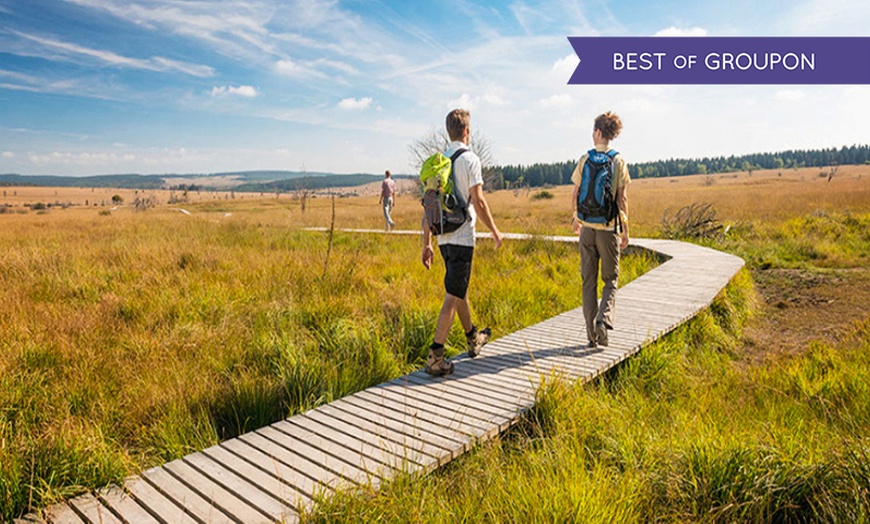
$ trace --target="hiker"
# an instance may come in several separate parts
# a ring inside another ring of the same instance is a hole
[[[396,183],[391,177],[391,172],[386,170],[384,179],[381,186],[381,194],[378,203],[382,205],[384,217],[386,222],[385,227],[386,231],[391,231],[395,225],[391,217],[391,211],[394,205],[394,200],[397,193],[397,187]]]
[[[620,154],[610,148],[610,141],[616,138],[623,126],[619,117],[610,111],[595,118],[592,137],[594,148],[581,156],[572,176],[574,187],[572,201],[574,210],[573,217],[573,231],[579,235],[581,260],[582,298],[588,343],[587,347],[608,346],[608,331],[613,329],[614,314],[619,268],[620,250],[626,248],[629,242],[628,223],[627,190],[630,180],[626,162]],[[586,191],[591,187],[602,187],[594,183],[597,175],[609,178],[611,189],[608,203],[607,191]],[[597,294],[599,264],[604,285],[599,305]],[[609,212],[601,212],[602,208],[607,208]]]
[[[438,245],[446,267],[444,282],[446,292],[438,318],[433,342],[429,350],[425,371],[434,376],[446,376],[453,372],[454,363],[444,358],[444,345],[453,323],[454,314],[458,315],[465,334],[470,357],[475,357],[489,340],[491,333],[489,327],[479,331],[472,322],[467,293],[471,273],[473,253],[475,244],[475,224],[477,215],[490,231],[496,248],[501,246],[502,236],[495,224],[483,192],[483,182],[480,158],[468,148],[470,133],[470,114],[467,110],[455,109],[446,116],[446,128],[451,142],[443,155],[449,158],[461,150],[465,150],[453,162],[454,189],[462,201],[468,203],[468,219],[454,231],[438,235]],[[429,222],[424,214],[422,262],[428,271],[431,266],[434,256]]]

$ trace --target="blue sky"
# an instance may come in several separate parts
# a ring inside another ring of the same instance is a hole
[[[591,119],[607,109],[621,114],[626,129],[613,145],[633,161],[870,143],[870,86],[567,86],[577,61],[566,36],[706,35],[711,36],[869,36],[870,4],[864,0],[733,1],[729,2],[612,0],[608,1],[535,0],[508,2],[433,1],[215,0],[0,0],[0,173],[83,175],[117,173],[204,173],[239,170],[276,169],[353,173],[410,172],[407,143],[442,125],[445,113],[455,106],[472,110],[472,125],[491,141],[496,163],[509,164],[560,161],[576,157],[590,145]]]

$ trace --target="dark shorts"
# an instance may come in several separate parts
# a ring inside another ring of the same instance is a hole
[[[463,300],[466,296],[471,273],[471,269],[474,247],[460,246],[447,244],[439,246],[446,268],[446,272],[444,281],[446,292]]]

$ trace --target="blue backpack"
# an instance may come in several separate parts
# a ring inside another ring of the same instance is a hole
[[[610,150],[605,153],[593,149],[588,151],[588,157],[583,166],[581,180],[577,199],[577,218],[587,223],[602,224],[607,224],[619,217],[618,209],[613,188],[614,166],[614,157],[619,153],[614,150]]]

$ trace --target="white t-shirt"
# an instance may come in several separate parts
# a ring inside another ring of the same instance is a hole
[[[475,207],[470,203],[470,188],[483,183],[480,159],[468,146],[460,141],[452,141],[443,155],[449,158],[460,148],[470,149],[461,155],[454,164],[454,174],[456,185],[456,190],[466,203],[468,207],[469,220],[454,232],[438,235],[438,245],[446,245],[446,244],[472,247],[476,244],[474,235],[476,219]]]

